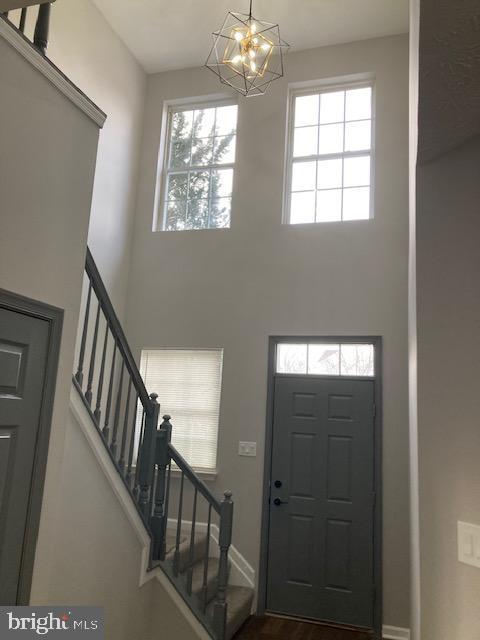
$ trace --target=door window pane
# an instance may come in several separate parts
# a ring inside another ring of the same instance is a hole
[[[318,375],[339,375],[340,371],[340,345],[336,344],[308,344],[308,373]]]
[[[350,376],[374,376],[374,347],[370,344],[341,344],[341,375]]]
[[[277,350],[277,372],[282,373],[303,374],[307,373],[307,344],[279,344]]]

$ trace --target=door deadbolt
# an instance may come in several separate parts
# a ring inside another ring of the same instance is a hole
[[[280,480],[276,480],[274,483],[275,488],[281,488],[282,486],[282,482]]]

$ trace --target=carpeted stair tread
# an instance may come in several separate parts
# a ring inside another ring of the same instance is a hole
[[[179,572],[182,573],[186,570],[190,562],[190,530],[182,530],[180,535],[179,554]],[[196,532],[194,544],[194,553],[193,562],[195,563],[204,558],[206,547],[206,541],[207,537],[205,532]],[[176,532],[173,530],[167,530],[166,539],[166,560],[173,563],[176,544]]]
[[[217,558],[209,558],[208,566],[207,585],[207,603],[209,603],[216,594],[217,582],[218,575],[219,561]],[[193,568],[192,585],[192,593],[200,598],[203,597],[204,563],[203,559],[195,564]]]

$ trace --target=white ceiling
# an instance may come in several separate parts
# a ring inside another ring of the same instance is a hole
[[[211,32],[219,28],[227,11],[248,12],[248,0],[134,0],[93,0],[97,6],[146,71],[150,73],[202,65],[207,57],[211,44]],[[292,50],[300,50],[325,45],[408,32],[408,0],[254,0],[253,14],[258,18],[280,23],[282,37],[292,45]]]

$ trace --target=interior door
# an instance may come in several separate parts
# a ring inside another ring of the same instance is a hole
[[[274,416],[267,587],[267,609],[272,612],[368,628],[373,628],[374,544],[374,381],[365,379],[312,377],[276,375],[274,385]]]
[[[35,457],[44,390],[49,340],[49,321],[0,307],[0,605],[16,605],[20,582],[26,526],[30,502]]]

